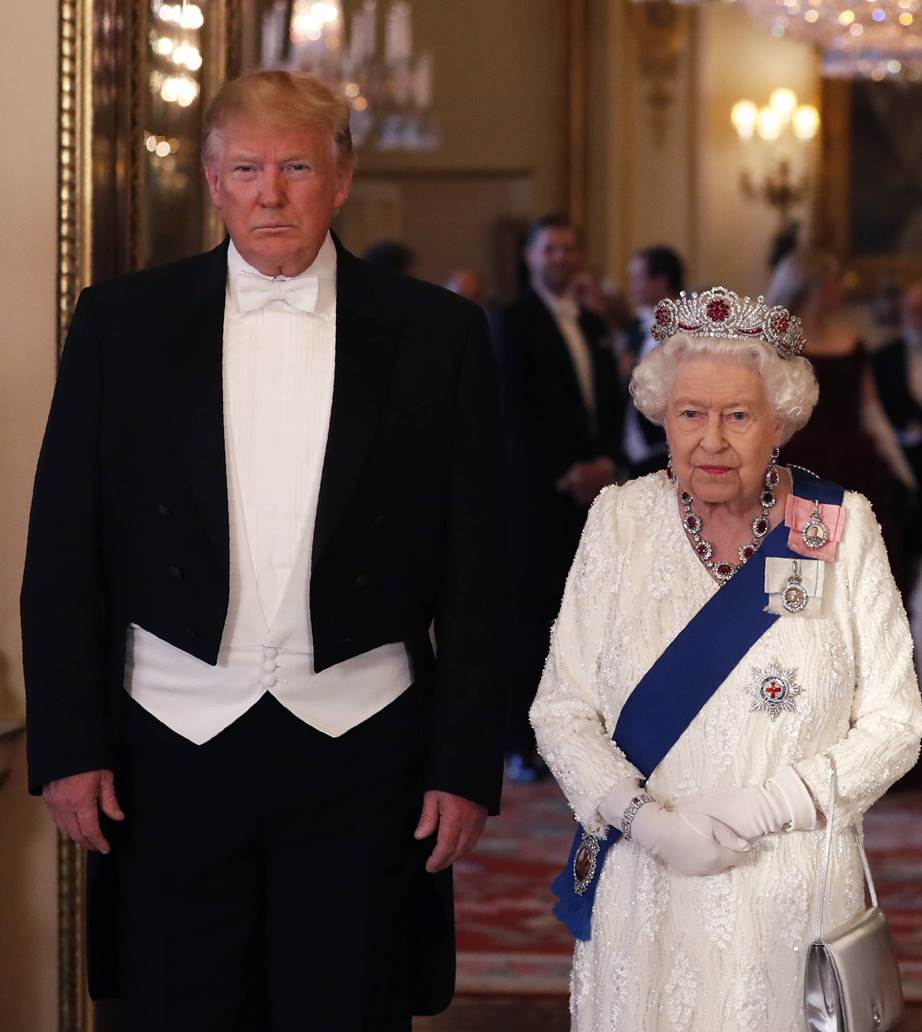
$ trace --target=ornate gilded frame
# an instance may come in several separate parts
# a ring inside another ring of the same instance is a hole
[[[143,62],[147,0],[59,0],[59,38],[57,294],[57,337],[60,350],[79,291],[91,282],[137,268],[140,263],[140,226],[143,203],[141,92],[145,87]],[[58,922],[59,1032],[106,1032],[112,1026],[104,1010],[93,1005],[86,992],[85,897],[85,856],[70,841],[58,838]],[[561,38],[565,67],[564,202],[575,222],[583,224],[586,214],[588,56],[587,52],[588,0],[566,0],[561,11]],[[208,0],[210,61],[204,66],[203,93],[206,99],[227,75],[237,73],[244,61],[243,28],[247,5],[238,0]],[[203,244],[220,232],[215,218],[203,225]]]
[[[836,254],[857,278],[857,293],[868,297],[882,287],[905,284],[922,279],[922,254],[854,254],[851,247],[851,171],[850,136],[852,94],[850,81],[823,78],[821,100],[822,136],[822,162],[817,210],[818,221],[816,237],[820,245]],[[886,156],[881,156],[881,162],[887,161]]]
[[[59,0],[59,36],[57,291],[57,337],[60,350],[79,291],[88,283],[136,268],[140,262],[139,230],[143,193],[140,105],[143,71],[142,59],[147,5],[143,0]],[[86,993],[85,898],[85,857],[71,842],[58,838],[58,955],[60,1032],[104,1032],[108,1022]],[[210,61],[204,75],[203,90],[206,97],[234,66],[237,51],[234,0],[208,0]],[[214,225],[202,227],[204,239],[214,235]]]

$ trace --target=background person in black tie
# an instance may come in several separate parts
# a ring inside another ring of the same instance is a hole
[[[922,281],[908,286],[900,301],[900,333],[871,354],[871,364],[878,397],[918,484],[922,484]],[[904,599],[910,614],[917,654],[922,646],[922,582],[919,575],[922,552],[918,532],[922,506],[917,492],[902,513],[902,529],[907,567]],[[922,772],[918,768],[903,782],[917,785],[922,779]]]
[[[528,232],[523,253],[532,285],[518,300],[500,313],[495,324],[511,472],[509,544],[513,633],[508,653],[511,662],[506,774],[517,780],[534,780],[546,771],[537,756],[527,716],[548,650],[550,627],[559,608],[567,573],[577,547],[589,504],[615,475],[621,412],[616,368],[606,324],[599,316],[579,306],[571,291],[582,262],[581,243],[577,229],[560,216],[548,216],[536,222]]]
[[[684,264],[677,252],[667,246],[657,245],[638,250],[628,261],[628,274],[630,294],[636,308],[634,319],[625,331],[621,353],[626,406],[622,438],[622,447],[631,477],[638,477],[665,467],[667,459],[666,437],[663,428],[651,423],[636,409],[626,391],[634,368],[657,344],[652,336],[653,308],[662,298],[676,299],[684,286]]]
[[[910,286],[903,295],[900,307],[901,334],[888,341],[871,355],[874,377],[880,401],[919,483],[922,484],[922,282]]]
[[[155,1032],[409,1032],[411,1010],[429,1014],[447,1005],[454,985],[450,863],[475,843],[489,811],[496,812],[500,783],[497,571],[501,546],[502,440],[491,351],[481,310],[445,291],[371,266],[350,255],[329,233],[330,221],[349,194],[353,164],[347,105],[310,77],[265,71],[224,85],[206,116],[203,148],[208,185],[231,238],[211,253],[86,289],[80,298],[65,349],[36,478],[22,601],[31,791],[43,793],[59,829],[92,852],[91,979],[98,994],[122,987],[125,1029]],[[102,910],[115,883],[116,913]]]

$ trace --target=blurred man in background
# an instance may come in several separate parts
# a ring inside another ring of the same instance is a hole
[[[599,491],[615,477],[621,412],[616,366],[606,324],[598,315],[579,305],[572,288],[582,265],[582,244],[576,227],[559,216],[548,216],[534,223],[527,235],[523,253],[530,277],[530,288],[496,320],[496,343],[501,373],[507,441],[511,465],[510,523],[511,589],[515,630],[511,648],[510,718],[507,739],[507,774],[517,780],[532,781],[544,774],[527,718],[548,649],[549,630],[559,608],[567,573],[573,560],[588,508]]]
[[[922,484],[922,281],[910,286],[903,295],[900,309],[901,333],[872,354],[875,383],[883,408],[895,431],[918,482]]]
[[[625,335],[624,362],[622,370],[625,384],[629,382],[631,369],[657,345],[652,336],[653,308],[663,298],[677,298],[684,285],[684,267],[681,257],[672,249],[665,246],[653,246],[637,251],[631,258],[628,265],[629,289],[636,308],[635,320],[628,327]],[[632,478],[665,467],[667,451],[665,434],[662,428],[651,423],[635,409],[629,398],[625,396],[626,406],[622,444]]]

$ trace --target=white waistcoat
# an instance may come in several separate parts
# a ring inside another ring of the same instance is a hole
[[[244,713],[267,691],[304,722],[331,736],[339,736],[385,707],[410,686],[411,672],[403,643],[388,644],[315,674],[308,598],[313,532],[332,399],[335,329],[335,251],[329,235],[315,263],[304,275],[320,275],[321,286],[315,314],[297,313],[280,300],[241,317],[234,307],[233,276],[242,269],[255,274],[231,245],[228,260],[230,282],[226,307],[224,367],[225,440],[230,532],[230,601],[217,663],[214,668],[133,624],[128,632],[125,688],[138,703],[175,732],[198,744],[208,741]]]

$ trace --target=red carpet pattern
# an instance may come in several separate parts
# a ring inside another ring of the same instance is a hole
[[[455,868],[458,927],[458,993],[509,995],[567,995],[572,939],[551,913],[550,884],[567,854],[575,825],[553,782],[534,786],[506,785],[503,816],[488,823],[488,829],[474,855]],[[891,925],[900,960],[906,999],[922,1002],[922,791],[899,791],[876,805],[866,817],[866,843],[881,903]]]

